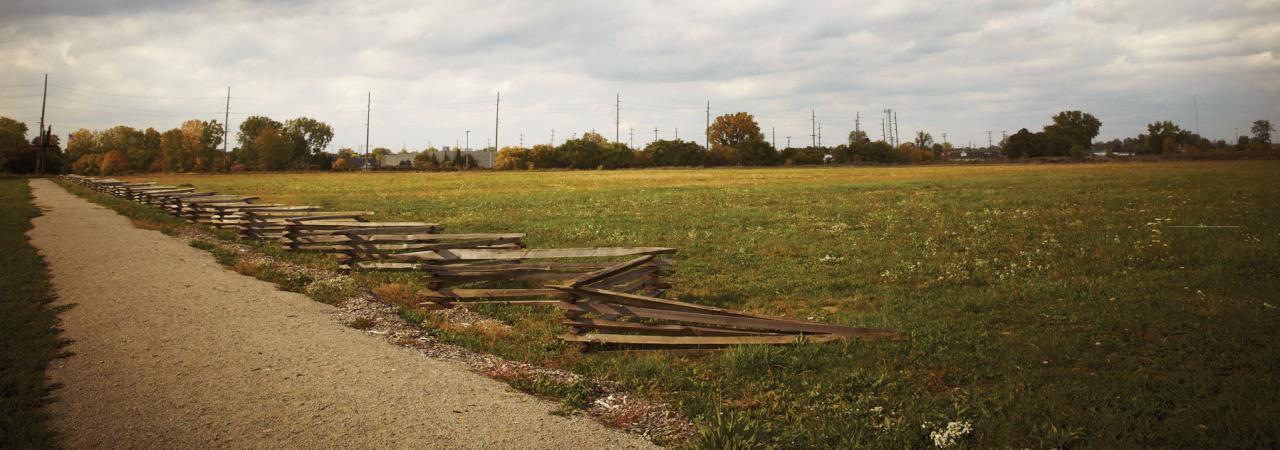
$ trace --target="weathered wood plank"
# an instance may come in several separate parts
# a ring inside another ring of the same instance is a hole
[[[650,345],[741,345],[760,344],[764,345],[785,344],[794,344],[801,341],[801,337],[794,335],[770,336],[653,336],[589,333],[582,335],[567,334],[559,336],[560,339],[571,342],[615,344]],[[814,335],[804,335],[803,340],[808,342],[821,343],[849,339],[855,336],[845,336],[830,334],[816,334]]]
[[[630,260],[596,271],[585,274],[579,277],[566,282],[566,286],[573,287],[581,286],[591,284],[622,273],[649,262],[655,258],[655,254],[649,254]]]
[[[604,303],[594,300],[589,300],[572,303],[564,302],[555,305],[562,310],[587,313],[610,314],[654,319],[707,324],[739,328],[773,331],[789,331],[811,333],[828,333],[867,338],[895,340],[905,339],[902,335],[892,330],[868,328],[856,328],[808,322],[784,321],[738,316],[655,309],[625,305]]]
[[[565,319],[560,322],[565,325],[590,330],[597,330],[646,333],[656,335],[687,335],[714,336],[783,335],[780,333],[703,327],[683,325],[656,325],[601,319],[592,319],[580,318],[578,319]]]
[[[657,247],[603,247],[597,248],[528,249],[510,250],[466,249],[420,252],[404,254],[404,256],[417,260],[430,261],[463,260],[509,260],[555,258],[608,257],[675,253],[675,248]]]
[[[445,289],[423,289],[418,292],[421,296],[436,298],[506,298],[539,297],[568,298],[567,294],[555,289]]]

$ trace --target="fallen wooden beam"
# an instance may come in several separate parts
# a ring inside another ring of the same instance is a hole
[[[708,345],[795,344],[801,342],[812,342],[816,343],[827,342],[849,339],[855,337],[830,334],[807,335],[753,336],[656,336],[589,333],[581,335],[567,334],[558,336],[561,340],[573,342],[610,344],[653,345]]]

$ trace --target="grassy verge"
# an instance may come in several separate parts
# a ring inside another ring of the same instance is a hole
[[[27,241],[25,232],[31,228],[30,221],[41,213],[32,203],[27,179],[0,177],[0,274],[0,341],[0,448],[47,448],[55,446],[54,435],[48,424],[48,415],[40,408],[49,401],[49,392],[57,386],[50,385],[45,378],[45,370],[52,360],[60,356],[63,343],[58,337],[57,316],[59,309],[51,306],[52,296],[44,262],[35,249]]]
[[[779,315],[904,330],[911,342],[738,348],[705,356],[640,353],[582,354],[555,339],[557,312],[531,307],[485,307],[510,328],[455,329],[406,312],[441,339],[504,357],[617,381],[630,390],[670,402],[704,425],[705,443],[755,440],[785,448],[922,447],[951,442],[974,448],[1276,447],[1280,433],[1280,339],[1272,331],[1279,323],[1280,264],[1280,187],[1273,182],[1280,162],[1203,163],[617,171],[609,172],[180,175],[144,177],[166,183],[189,183],[220,192],[262,195],[266,201],[378,212],[379,219],[440,221],[451,231],[528,232],[531,247],[666,245],[679,248],[673,294],[685,300]],[[382,282],[412,293],[412,275],[377,275]]]

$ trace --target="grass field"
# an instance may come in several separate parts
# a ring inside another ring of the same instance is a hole
[[[30,220],[39,215],[39,210],[30,203],[30,192],[26,179],[0,176],[0,288],[0,448],[50,448],[54,446],[54,435],[47,423],[48,417],[40,408],[49,401],[48,394],[52,387],[46,381],[44,372],[49,363],[60,354],[62,343],[58,338],[56,310],[48,305],[52,298],[43,260],[26,239],[25,233],[30,227]]]
[[[652,245],[679,247],[672,295],[695,302],[850,325],[894,328],[910,334],[910,342],[738,348],[705,356],[674,356],[656,352],[585,354],[555,340],[558,313],[531,307],[489,307],[486,311],[515,325],[511,332],[441,329],[436,334],[451,341],[508,357],[610,378],[654,398],[666,400],[713,429],[750,425],[757,438],[782,448],[847,447],[903,448],[935,445],[931,435],[953,422],[970,424],[973,430],[957,440],[962,448],[1280,447],[1280,311],[1280,183],[1280,162],[834,168],[463,173],[180,175],[138,177],[168,183],[190,182],[203,189],[260,195],[264,200],[377,212],[379,219],[436,221],[450,231],[527,232],[530,247]]]

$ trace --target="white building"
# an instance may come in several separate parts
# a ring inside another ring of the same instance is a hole
[[[437,160],[442,160],[446,154],[451,160],[460,154],[464,156],[468,155],[472,157],[480,168],[490,169],[493,168],[496,157],[496,152],[492,150],[457,150],[446,147],[436,153]],[[380,160],[380,167],[384,168],[405,167],[412,167],[414,159],[421,152],[412,152],[408,153],[395,153],[383,156]]]

